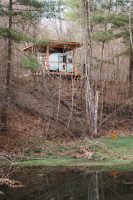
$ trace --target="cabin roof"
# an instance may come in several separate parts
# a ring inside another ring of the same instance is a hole
[[[55,40],[51,40],[46,43],[44,44],[37,44],[31,45],[23,49],[24,52],[33,52],[31,51],[36,52],[45,53],[47,48],[48,47],[49,47],[49,51],[52,53],[53,52],[58,52],[63,53],[73,50],[82,46],[82,44],[78,42],[74,42],[62,41]]]

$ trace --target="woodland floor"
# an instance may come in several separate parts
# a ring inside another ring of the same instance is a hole
[[[43,163],[48,165],[54,163],[58,165],[63,164],[83,163],[82,164],[94,163],[98,164],[116,162],[123,163],[132,162],[133,142],[133,97],[132,99],[133,88],[130,88],[130,97],[129,95],[128,84],[126,83],[111,81],[105,81],[101,87],[101,83],[97,82],[95,86],[97,91],[99,89],[99,117],[98,128],[99,138],[92,140],[88,139],[89,128],[86,121],[85,92],[85,80],[65,80],[58,77],[38,77],[36,86],[34,88],[33,79],[24,80],[22,79],[12,81],[12,99],[9,111],[8,119],[9,123],[9,132],[6,134],[0,134],[0,157],[4,157],[13,162],[18,159],[20,160],[37,159],[34,163],[39,164]],[[111,139],[111,133],[113,130],[117,132],[118,137],[115,141]],[[0,94],[0,101],[3,102],[3,93],[1,89]]]

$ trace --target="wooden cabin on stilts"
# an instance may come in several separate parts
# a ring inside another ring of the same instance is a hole
[[[55,40],[51,40],[43,44],[35,44],[27,47],[23,49],[24,52],[29,54],[37,56],[37,58],[40,64],[41,68],[45,74],[61,75],[68,76],[80,76],[80,71],[78,67],[78,65],[76,61],[76,52],[77,48],[81,47],[82,45],[81,43],[77,42],[57,41]]]

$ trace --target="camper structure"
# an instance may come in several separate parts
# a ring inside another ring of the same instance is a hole
[[[44,44],[35,44],[27,47],[23,49],[23,51],[29,54],[36,55],[39,62],[43,71],[47,73],[62,74],[70,75],[71,74],[79,75],[80,73],[80,71],[78,67],[78,63],[76,61],[76,49],[82,46],[82,44],[78,42],[72,42],[60,41],[52,40],[50,41],[49,41]]]

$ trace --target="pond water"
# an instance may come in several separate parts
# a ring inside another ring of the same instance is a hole
[[[86,168],[68,168],[60,167],[56,168],[40,167],[23,167],[19,168],[11,168],[9,169],[5,168],[1,168],[1,178],[0,180],[5,179],[5,183],[0,183],[0,200],[133,200],[133,172],[112,171],[106,172],[107,171],[102,172],[94,171],[93,172]],[[9,180],[15,180],[20,182],[24,187],[12,187],[13,182]],[[10,184],[6,183],[10,181]]]

